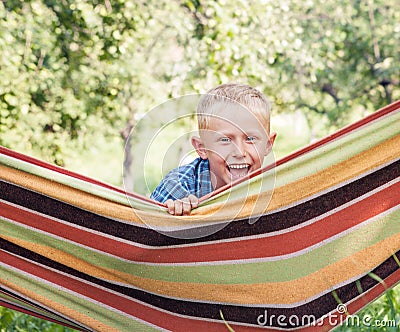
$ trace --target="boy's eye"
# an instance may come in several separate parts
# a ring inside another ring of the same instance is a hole
[[[231,140],[231,139],[227,137],[223,137],[219,139],[221,140],[220,141],[225,143],[226,142],[230,142]]]
[[[248,136],[246,139],[247,141],[252,142],[256,141],[257,138],[253,136]]]

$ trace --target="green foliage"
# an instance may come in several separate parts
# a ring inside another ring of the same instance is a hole
[[[322,3],[289,0],[274,2],[268,0],[227,2],[223,0],[183,1],[94,1],[8,0],[0,2],[0,75],[0,144],[67,166],[66,160],[72,159],[76,150],[84,151],[97,144],[100,137],[123,144],[124,132],[143,113],[169,97],[174,97],[187,93],[202,92],[219,83],[229,81],[243,81],[259,87],[274,102],[274,112],[304,111],[311,127],[320,126],[314,136],[322,136],[400,97],[399,79],[400,35],[400,6],[397,0],[341,1],[327,0]]]
[[[193,88],[202,90],[205,82],[212,82],[210,85],[231,80],[247,81],[260,87],[273,101],[277,110],[284,111],[300,109],[307,112],[312,126],[316,123],[325,122],[326,130],[330,131],[400,98],[399,86],[400,64],[394,60],[400,58],[400,46],[395,42],[399,37],[400,5],[398,1],[328,1],[318,4],[313,1],[255,1],[251,6],[245,1],[236,2],[234,6],[222,1],[202,1],[200,6],[185,6],[190,8],[195,21],[203,28],[197,28],[195,36],[189,43],[190,52],[184,53],[191,59],[198,59],[190,74]],[[317,134],[326,135],[326,131]]]
[[[0,307],[0,332],[65,332],[71,332],[76,331],[71,329],[48,321],[42,320],[38,318],[24,314],[2,307]]]

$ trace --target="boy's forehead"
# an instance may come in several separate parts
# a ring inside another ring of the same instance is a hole
[[[236,111],[245,111],[249,112],[249,110],[243,105],[242,105],[235,101],[226,99],[227,100],[222,100],[215,103],[211,105],[210,106],[205,113],[211,115],[218,115],[222,113],[230,112],[234,113]]]
[[[205,115],[209,118],[208,121],[209,126],[213,123],[218,123],[219,126],[229,126],[229,124],[234,125],[242,129],[248,128],[253,126],[256,127],[262,127],[267,131],[269,127],[269,120],[265,110],[251,110],[238,103],[232,102],[220,102],[213,105],[208,111]]]

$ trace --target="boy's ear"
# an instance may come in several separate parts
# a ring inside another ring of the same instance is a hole
[[[269,142],[267,146],[266,154],[265,155],[269,154],[271,151],[277,135],[275,132],[272,132],[269,137]]]
[[[192,145],[198,154],[202,159],[206,159],[208,158],[206,150],[204,146],[204,144],[200,137],[194,136],[191,139],[191,141]]]
[[[277,134],[278,133],[272,132],[270,135],[270,143],[271,147],[272,147],[275,141]]]

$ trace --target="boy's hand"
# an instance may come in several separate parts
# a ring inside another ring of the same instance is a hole
[[[172,215],[178,215],[176,216],[185,215],[189,215],[192,209],[198,207],[199,201],[199,200],[196,196],[191,194],[187,197],[180,199],[182,200],[177,200],[173,201],[172,199],[168,199],[165,203],[168,209],[168,212]]]

